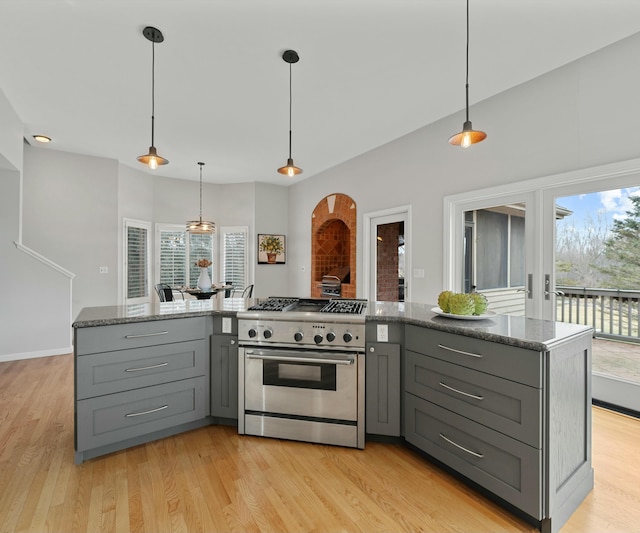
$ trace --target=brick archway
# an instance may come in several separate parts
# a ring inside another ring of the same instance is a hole
[[[312,215],[311,297],[320,297],[322,277],[345,267],[349,267],[349,274],[347,279],[342,285],[342,298],[356,298],[356,205],[352,198],[343,194],[337,193],[326,196],[316,206]]]

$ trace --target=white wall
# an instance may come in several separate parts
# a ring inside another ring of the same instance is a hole
[[[289,282],[290,262],[289,258],[290,240],[287,231],[289,224],[288,212],[287,187],[260,183],[256,183],[255,204],[255,230],[257,234],[280,234],[285,235],[285,264],[277,264],[273,265],[265,264],[257,265],[257,241],[255,237],[251,239],[253,243],[253,261],[256,265],[255,278],[254,297],[283,296],[295,295],[291,291]],[[305,292],[299,292],[294,296],[309,296],[309,289]]]
[[[312,210],[319,200],[331,193],[339,192],[350,195],[357,203],[358,217],[357,249],[358,253],[357,279],[362,279],[362,218],[365,213],[407,204],[412,205],[412,268],[425,270],[425,278],[411,278],[413,301],[433,303],[442,289],[443,203],[444,196],[638,157],[637,124],[640,117],[640,100],[637,96],[637,88],[640,84],[640,70],[633,68],[640,48],[640,33],[536,79],[471,107],[470,116],[474,126],[487,132],[487,140],[466,150],[449,146],[447,138],[461,129],[464,118],[463,112],[442,120],[290,187],[289,206],[290,293],[307,293],[310,282],[309,264],[311,249],[309,240]],[[364,289],[360,285],[357,295],[364,296]]]
[[[58,264],[76,274],[73,283],[73,303],[72,316],[76,316],[83,307],[112,304],[117,285],[117,161],[27,146],[25,147],[24,174],[23,238],[25,243]],[[105,275],[99,273],[100,266],[107,266],[109,274]]]
[[[14,243],[23,246],[20,236],[20,221],[23,156],[23,125],[0,90],[0,190],[0,277],[3,281],[3,304],[0,310],[0,361],[62,353],[68,353],[71,345],[71,330],[68,326],[71,312],[70,293],[70,279],[39,260],[36,256],[25,253],[25,248],[18,249]]]

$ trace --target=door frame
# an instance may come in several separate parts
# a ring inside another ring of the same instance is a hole
[[[551,287],[555,286],[554,272],[555,254],[555,198],[580,193],[575,191],[590,192],[613,189],[633,185],[633,180],[637,181],[640,176],[640,158],[546,176],[477,190],[444,197],[443,246],[443,289],[460,290],[462,279],[462,239],[464,235],[463,212],[478,206],[498,205],[512,202],[527,195],[532,195],[531,212],[527,211],[527,219],[533,227],[532,242],[534,247],[532,267],[534,275],[533,280],[534,306],[527,311],[531,317],[553,320],[555,311],[554,299],[545,300],[543,279],[545,272],[551,276]]]
[[[536,271],[540,270],[541,259],[535,252],[536,243],[540,240],[538,224],[535,223],[539,218],[540,194],[534,190],[526,188],[520,190],[506,191],[503,187],[482,190],[445,197],[445,213],[443,251],[443,289],[462,292],[464,272],[463,242],[465,229],[464,212],[517,203],[525,203],[525,279],[532,273],[533,285],[529,288],[533,294],[525,294],[525,316],[540,318],[541,314],[539,299],[535,297],[536,291]]]
[[[363,214],[363,281],[362,285],[364,293],[362,296],[367,299],[372,301],[376,301],[375,286],[376,275],[374,266],[377,264],[376,249],[371,239],[375,238],[375,234],[372,230],[372,226],[380,223],[404,222],[405,248],[405,296],[404,301],[411,301],[411,294],[412,284],[410,281],[412,271],[411,264],[411,205],[404,205]]]
[[[458,288],[462,281],[462,243],[464,225],[463,212],[473,205],[488,201],[499,202],[519,194],[534,193],[536,202],[531,222],[535,227],[535,268],[533,290],[539,303],[532,317],[555,320],[555,299],[544,300],[543,274],[550,274],[550,288],[555,287],[555,202],[558,197],[616,189],[638,185],[640,181],[640,158],[625,161],[577,170],[451,196],[444,197],[443,268],[443,288]],[[633,400],[637,395],[633,388],[638,386],[613,377],[592,372],[593,398],[611,404],[638,410],[638,400]]]

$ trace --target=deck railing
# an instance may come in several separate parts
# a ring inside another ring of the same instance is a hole
[[[640,328],[639,319],[640,291],[597,288],[587,288],[556,286],[556,290],[560,292],[556,300],[556,321],[588,325],[594,327],[596,337],[617,339],[640,343]]]

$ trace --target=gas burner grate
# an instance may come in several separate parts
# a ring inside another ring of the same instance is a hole
[[[271,298],[257,304],[250,306],[247,310],[256,311],[283,311],[287,307],[292,304],[299,300],[296,298],[275,298],[271,297]]]
[[[366,307],[366,300],[332,300],[319,311],[322,313],[349,314],[362,314]]]

